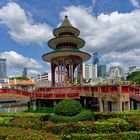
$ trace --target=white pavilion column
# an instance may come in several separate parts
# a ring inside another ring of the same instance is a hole
[[[81,61],[80,66],[80,83],[82,86],[83,82],[83,66]]]

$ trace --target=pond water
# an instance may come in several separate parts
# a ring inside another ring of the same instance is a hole
[[[0,103],[0,112],[20,112],[24,111],[28,109],[27,103],[19,102],[8,102],[4,103]]]

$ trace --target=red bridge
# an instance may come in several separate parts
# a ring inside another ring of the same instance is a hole
[[[97,86],[91,87],[87,86],[81,87],[70,87],[56,88],[58,87],[52,88],[41,88],[37,89],[32,92],[25,91],[14,89],[0,89],[0,94],[3,95],[7,95],[7,96],[11,94],[15,95],[19,95],[31,98],[32,99],[41,100],[56,100],[70,98],[78,99],[82,98],[83,100],[83,104],[89,99],[96,98],[98,101],[100,107],[100,111],[103,111],[103,102],[107,101],[112,102],[118,102],[119,105],[118,110],[122,110],[122,105],[123,103],[127,104],[127,107],[126,107],[129,111],[130,107],[130,100],[132,100],[134,105],[133,109],[137,109],[137,105],[136,104],[140,102],[140,86],[119,86],[113,85],[111,86]],[[86,98],[86,101],[85,100]]]

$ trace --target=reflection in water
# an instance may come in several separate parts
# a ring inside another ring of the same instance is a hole
[[[0,112],[21,112],[28,109],[28,107],[26,106],[16,106],[12,107],[2,107],[0,108]]]

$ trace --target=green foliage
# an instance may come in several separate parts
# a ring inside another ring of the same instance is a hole
[[[20,117],[18,118],[14,118],[10,123],[11,126],[14,126],[24,128],[33,128],[34,124],[38,123],[39,121],[39,119],[37,118],[29,118],[31,117],[27,118],[29,117],[23,118],[25,117],[21,118]]]
[[[124,120],[125,119],[131,126],[131,129],[134,130],[136,130],[140,128],[140,115],[135,115],[131,116],[125,116]]]
[[[125,117],[138,116],[140,115],[140,110],[132,110],[130,111],[113,112],[95,112],[94,111],[93,116],[96,121],[99,120],[105,120],[111,118],[119,118],[124,119]]]
[[[37,107],[36,110],[33,110],[33,108],[31,108],[27,110],[23,111],[25,112],[29,113],[27,112],[32,113],[49,113],[47,114],[52,113],[54,113],[54,108],[44,107]]]
[[[140,84],[140,71],[137,71],[133,72],[127,76],[127,80],[131,81],[133,83]]]
[[[71,122],[67,123],[58,123],[60,124],[51,123],[49,126],[49,123],[46,127],[47,131],[49,132],[51,131],[48,131],[52,129],[54,134],[60,134],[62,131],[64,134],[77,133],[87,133],[87,134],[91,133],[95,133],[112,132],[116,132],[127,131],[131,129],[131,125],[126,121],[122,119],[118,119],[118,118],[116,119],[111,119],[104,121],[106,120],[102,121],[95,122],[89,121],[77,122],[69,123]]]
[[[91,120],[93,115],[92,115],[91,111],[87,110],[84,110],[78,114],[74,116],[63,116],[55,115],[51,117],[50,118],[49,120],[53,122],[76,122],[80,121]]]
[[[13,118],[14,117],[0,117],[0,125],[6,125],[4,126],[8,125]]]
[[[39,118],[43,116],[46,116],[48,114],[46,113],[27,113],[22,112],[18,113],[0,113],[0,117],[11,117],[18,118],[16,117],[25,118],[30,118],[28,117],[33,118]]]
[[[61,101],[56,105],[55,112],[57,115],[68,116],[73,116],[81,112],[82,108],[82,107],[79,101],[78,101],[71,99],[65,99]]]
[[[131,132],[127,132],[113,133],[102,133],[96,134],[98,133],[94,134],[96,133],[88,134],[80,134],[82,133],[77,134],[73,134],[63,135],[61,139],[64,140],[139,140],[140,138],[140,132],[139,132],[129,131]]]
[[[94,131],[98,133],[101,132],[115,132],[126,131],[130,129],[131,127],[131,125],[126,121],[122,119],[116,118],[112,118],[114,119],[109,119],[105,121],[106,120],[102,121],[95,122],[95,127]]]
[[[140,110],[130,111],[115,112],[101,113],[102,112],[94,113],[92,115],[92,112],[88,110],[83,110],[82,112],[74,116],[63,116],[55,115],[49,120],[54,120],[54,122],[47,121],[44,118],[48,117],[49,119],[50,115],[49,114],[41,113],[0,113],[0,139],[4,140],[4,139],[8,140],[15,139],[28,140],[26,139],[37,140],[47,140],[52,139],[56,140],[60,139],[65,140],[100,140],[136,140],[140,139]],[[95,121],[91,121],[93,116],[94,116],[96,120]],[[58,123],[53,123],[56,122]]]
[[[48,139],[58,140],[58,137],[57,136],[53,136],[50,134],[45,132],[33,130],[29,128],[27,129],[23,129],[15,127],[2,127],[1,125],[0,130],[0,139],[3,140],[15,140],[13,139],[18,140],[50,140]]]
[[[11,77],[10,80],[15,80],[13,79],[20,80],[29,80],[29,78],[22,76],[20,77]]]

